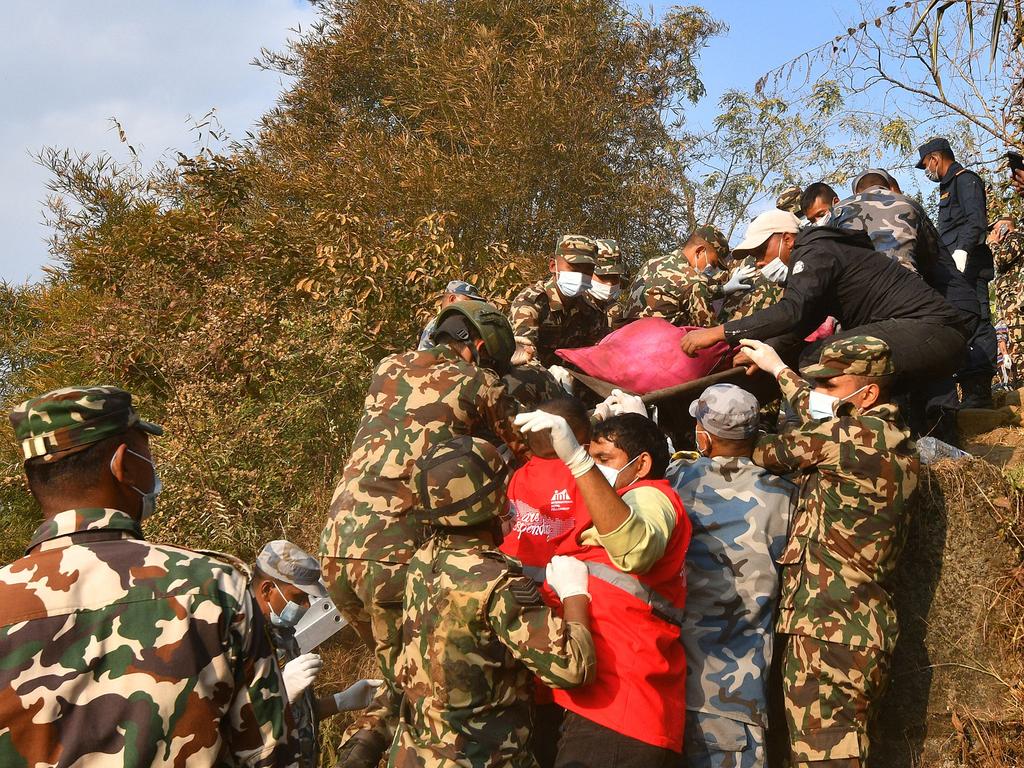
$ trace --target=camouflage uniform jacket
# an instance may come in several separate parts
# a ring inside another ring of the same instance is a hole
[[[431,446],[461,435],[496,436],[520,456],[525,450],[511,423],[517,410],[496,373],[465,362],[454,350],[444,345],[421,351],[406,352],[385,358],[374,373],[364,405],[364,414],[353,442],[353,447],[332,500],[329,519],[321,539],[321,554],[327,557],[370,560],[404,565],[417,550],[424,521],[414,512],[418,504],[414,484],[415,462],[427,453]]]
[[[316,768],[319,762],[320,752],[318,710],[318,704],[313,685],[309,685],[306,689],[300,699],[291,706],[298,742],[300,768]],[[279,667],[283,668],[291,660],[301,655],[293,629],[268,624]]]
[[[95,765],[142,766],[296,766],[296,741],[290,727],[283,685],[260,611],[254,609],[245,572],[209,555],[144,541],[137,521],[115,509],[83,508],[63,511],[38,527],[25,556],[0,570],[0,659],[0,766]]]
[[[747,317],[755,312],[778,303],[784,293],[784,285],[767,280],[759,270],[745,281],[751,285],[750,289],[735,292],[724,297],[724,301],[718,313],[719,322],[723,323]],[[756,257],[749,256],[735,264],[735,268],[746,266],[756,267]]]
[[[514,366],[504,375],[503,380],[509,395],[515,402],[519,412],[533,411],[543,402],[565,396],[565,391],[551,373],[536,360],[532,360],[522,365]]]
[[[519,293],[512,302],[510,320],[517,342],[535,345],[538,360],[546,367],[564,362],[554,354],[556,349],[587,347],[598,343],[608,333],[608,320],[605,312],[582,296],[564,300],[558,292],[554,277],[532,284]]]
[[[843,403],[836,418],[817,421],[808,418],[809,385],[789,368],[778,377],[784,395],[805,423],[783,434],[764,437],[756,446],[753,461],[775,473],[800,472],[801,493],[785,552],[778,561],[783,567],[778,631],[856,647],[867,647],[892,652],[899,631],[892,599],[887,584],[905,541],[909,497],[916,488],[920,469],[916,447],[894,404],[879,405],[862,413]]]
[[[642,317],[662,317],[677,326],[695,326],[702,327],[715,325],[717,321],[712,305],[715,296],[721,294],[721,287],[709,277],[698,272],[690,266],[680,252],[674,252],[648,260],[639,270],[630,287],[624,318],[627,323]]]
[[[533,722],[534,674],[546,685],[565,688],[583,684],[592,677],[595,662],[593,640],[586,626],[561,620],[543,602],[534,582],[523,574],[517,562],[468,532],[437,535],[422,546],[409,566],[405,595],[404,642],[396,678],[405,695],[403,718],[388,766],[465,766],[473,768],[536,768],[529,745]]]
[[[776,560],[784,550],[790,517],[797,498],[797,487],[755,465],[749,458],[721,458],[677,462],[669,470],[669,478],[684,504],[692,525],[692,536],[686,559],[687,599],[681,638],[687,653],[687,710],[704,712],[767,728],[767,681],[773,646],[773,628],[779,587]]]
[[[1022,320],[1021,316],[1024,299],[1024,233],[1015,231],[1006,235],[1003,239],[993,250],[996,273],[994,290],[999,313],[1012,332],[1015,327],[1019,331]]]
[[[938,248],[937,231],[933,243],[918,243],[922,223],[916,207],[906,198],[880,186],[869,188],[837,204],[832,214],[839,228],[855,231],[866,231],[876,251],[885,254],[911,271],[917,271],[917,253],[919,248]]]

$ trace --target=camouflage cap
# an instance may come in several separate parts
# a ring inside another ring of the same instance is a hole
[[[124,432],[133,427],[155,436],[163,435],[162,427],[140,419],[132,406],[132,397],[129,392],[112,386],[62,388],[23,402],[10,413],[9,417],[25,460],[42,457],[45,462],[56,461],[85,449],[94,443]]]
[[[327,597],[327,591],[323,583],[320,565],[316,559],[293,543],[286,540],[275,540],[267,543],[256,559],[256,567],[262,572],[275,580],[293,585],[315,599]]]
[[[721,260],[727,257],[730,251],[728,240],[720,230],[712,225],[704,225],[696,228],[693,233],[695,236],[699,237],[712,246]]]
[[[467,527],[484,523],[503,514],[506,502],[505,493],[508,468],[495,445],[479,437],[461,436],[438,445],[417,462],[416,486],[421,506],[431,524],[458,527]]]
[[[801,212],[800,202],[803,191],[800,186],[791,186],[784,189],[779,195],[776,201],[776,208],[793,214],[799,216]]]
[[[569,234],[561,236],[558,241],[554,254],[561,257],[571,264],[595,264],[598,253],[598,246],[592,238],[586,236]]]
[[[624,275],[624,266],[621,260],[619,248],[616,241],[611,239],[596,239],[597,251],[596,263],[594,274],[599,276],[616,275]]]
[[[689,412],[707,432],[724,439],[739,440],[750,438],[757,432],[759,421],[759,405],[757,399],[749,392],[733,384],[715,384],[705,389],[698,399],[690,403]]]
[[[817,364],[804,367],[801,371],[804,378],[811,380],[827,379],[842,375],[853,375],[869,377],[883,377],[894,373],[890,348],[886,342],[876,337],[859,335],[836,340],[823,347]]]

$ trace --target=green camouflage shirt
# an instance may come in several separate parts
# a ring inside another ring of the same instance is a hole
[[[414,512],[418,504],[414,484],[415,463],[434,445],[461,435],[494,436],[507,443],[518,456],[526,451],[511,422],[518,410],[496,373],[466,362],[446,345],[423,350],[402,353],[384,358],[373,375],[364,404],[364,414],[353,442],[353,447],[332,500],[329,518],[321,540],[322,556],[404,564],[411,558],[422,538],[423,520]]]
[[[210,555],[144,541],[137,521],[115,509],[83,508],[63,511],[39,526],[25,556],[0,570],[0,717],[0,766],[110,765],[143,768],[151,766],[295,766],[297,754],[282,682],[261,614],[254,606],[244,571]]]
[[[582,296],[564,300],[558,292],[554,277],[532,284],[519,293],[512,302],[510,319],[517,342],[531,344],[536,348],[536,359],[546,367],[564,362],[554,354],[556,349],[588,347],[598,343],[609,332],[607,314]]]
[[[492,544],[468,534],[440,535],[427,541],[409,565],[405,596],[404,642],[396,678],[404,693],[403,719],[388,765],[396,767],[536,768],[529,743],[533,722],[534,674],[548,685],[565,689],[586,683],[592,676],[595,662],[593,640],[586,626],[561,620],[542,601],[534,581],[523,575],[518,563],[496,550]]]
[[[904,544],[909,511],[908,500],[917,485],[920,468],[916,447],[894,404],[879,405],[861,413],[844,403],[836,418],[817,421],[807,416],[810,386],[789,368],[778,377],[782,392],[805,423],[785,433],[760,439],[753,457],[756,463],[775,473],[795,472],[802,489],[785,551],[778,561],[783,566],[778,631],[846,645],[892,651],[898,635],[896,614],[887,584]]]
[[[631,284],[624,314],[624,322],[630,322],[642,317],[662,317],[677,326],[708,327],[717,323],[712,303],[715,297],[721,294],[721,286],[710,278],[694,270],[678,250],[668,254],[650,259],[640,268]]]
[[[1024,305],[1024,234],[1015,231],[1006,235],[1000,243],[992,249],[997,274],[994,283],[994,292],[1000,316],[1009,328],[1019,331],[1022,321],[1022,305]]]
[[[744,318],[758,311],[778,303],[784,293],[784,285],[767,280],[758,269],[746,282],[752,286],[749,290],[741,290],[725,296],[718,316],[721,323]],[[735,263],[734,268],[745,266],[751,266],[756,268],[756,257],[749,256]]]

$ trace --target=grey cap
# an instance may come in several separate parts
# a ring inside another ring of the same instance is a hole
[[[321,579],[321,569],[317,560],[292,542],[285,540],[275,540],[266,544],[256,560],[256,567],[268,576],[276,580],[293,585],[314,598],[322,598],[327,596],[327,591]]]
[[[462,280],[452,280],[447,284],[445,294],[456,294],[468,297],[475,300],[485,301],[484,297],[480,295],[476,287],[470,283]]]
[[[741,440],[751,437],[757,432],[759,420],[759,405],[757,399],[747,391],[733,384],[716,384],[705,389],[698,399],[690,403],[689,412],[708,433],[724,439]]]
[[[893,182],[893,178],[886,170],[877,168],[869,168],[860,173],[853,181],[851,190],[855,195],[857,192],[857,188],[863,178],[868,175],[878,175],[885,179],[891,187]]]

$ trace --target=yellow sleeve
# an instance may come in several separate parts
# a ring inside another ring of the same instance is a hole
[[[603,546],[615,566],[626,573],[646,573],[664,554],[669,539],[674,531],[676,519],[675,509],[667,496],[657,489],[649,486],[642,486],[626,492],[621,498],[631,510],[626,520],[612,532],[602,535],[593,528],[589,528],[582,537],[583,543]]]

